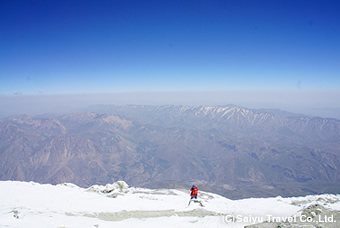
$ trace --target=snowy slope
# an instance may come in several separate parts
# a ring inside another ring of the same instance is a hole
[[[0,227],[26,227],[30,228],[47,227],[136,227],[227,227],[239,227],[260,222],[267,219],[268,215],[283,218],[300,214],[302,209],[315,202],[321,203],[329,210],[340,210],[340,195],[330,195],[284,198],[279,197],[273,198],[230,200],[218,195],[206,192],[199,192],[199,198],[205,207],[193,202],[188,207],[189,197],[189,190],[166,189],[156,190],[141,188],[128,187],[125,182],[118,182],[104,186],[93,186],[88,189],[81,188],[72,184],[52,185],[45,185],[29,182],[1,181],[0,186]]]

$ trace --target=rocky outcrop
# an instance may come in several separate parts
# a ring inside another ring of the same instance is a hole
[[[267,221],[263,223],[253,225],[245,226],[245,228],[291,228],[301,227],[316,228],[324,227],[331,228],[335,228],[339,227],[340,216],[340,212],[327,209],[319,204],[313,204],[302,210],[301,214],[297,216],[293,216],[286,218],[277,218],[273,217],[272,220],[274,221]]]

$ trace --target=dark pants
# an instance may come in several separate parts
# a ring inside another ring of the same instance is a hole
[[[195,194],[191,196],[191,199],[195,199],[193,198],[197,199],[197,194]]]

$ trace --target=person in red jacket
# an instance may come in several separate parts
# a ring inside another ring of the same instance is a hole
[[[190,190],[191,192],[191,199],[195,199],[193,198],[197,199],[198,190],[199,190],[194,184]]]

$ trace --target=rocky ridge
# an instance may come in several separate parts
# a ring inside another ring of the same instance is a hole
[[[340,120],[316,118],[298,115],[280,115],[262,111],[256,111],[234,106],[217,107],[197,106],[104,106],[94,112],[74,113],[62,115],[15,116],[0,120],[0,180],[15,180],[36,181],[42,183],[55,183],[71,182],[81,186],[106,183],[121,179],[138,186],[163,187],[189,186],[193,182],[197,183],[207,190],[216,192],[232,198],[240,198],[252,196],[299,195],[304,194],[339,191],[340,173],[338,167],[340,167]]]

